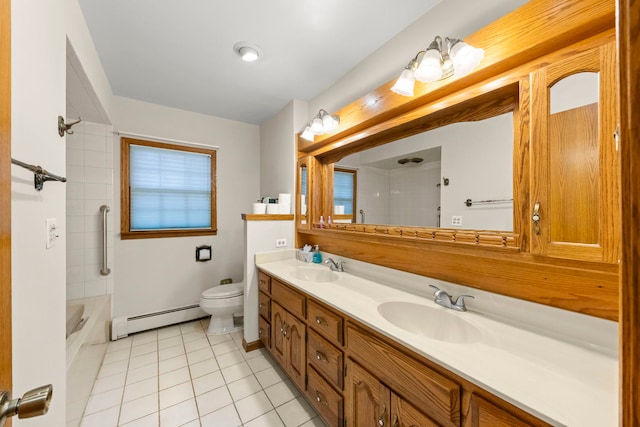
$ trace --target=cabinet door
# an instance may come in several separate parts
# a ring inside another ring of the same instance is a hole
[[[382,427],[389,426],[390,414],[390,391],[380,381],[355,362],[350,359],[347,363],[346,402],[346,424],[348,427],[371,426],[378,426]]]
[[[562,61],[550,65],[532,73],[531,129],[532,177],[531,219],[532,253],[552,257],[612,263],[618,261],[619,231],[619,186],[617,144],[614,136],[617,120],[616,101],[615,46],[613,41],[596,48],[574,54]]]
[[[287,318],[285,330],[287,354],[286,370],[290,377],[298,386],[301,390],[305,390],[306,358],[306,342],[305,338],[306,330],[306,325],[291,314],[287,312]]]
[[[515,416],[503,409],[473,394],[470,400],[469,413],[464,422],[464,427],[520,427],[543,426],[548,426],[550,425],[539,420],[533,423],[529,423]]]
[[[273,301],[272,300],[272,305],[271,346],[272,354],[281,366],[285,366],[286,354],[286,342],[285,335],[283,334],[286,324],[286,312],[280,305]]]
[[[435,422],[421,412],[412,405],[398,396],[392,393],[391,398],[392,403],[391,406],[391,411],[392,427],[439,427],[439,424]]]

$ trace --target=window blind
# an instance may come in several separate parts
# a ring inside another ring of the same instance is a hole
[[[192,152],[137,145],[130,144],[130,214],[131,230],[196,229],[211,228],[211,155]]]
[[[353,215],[353,200],[354,178],[354,173],[349,172],[334,171],[334,205],[342,205],[345,207],[344,214]]]

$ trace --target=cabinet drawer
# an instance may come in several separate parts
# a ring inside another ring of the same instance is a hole
[[[343,397],[332,388],[313,368],[308,368],[308,383],[306,393],[307,397],[313,404],[316,409],[327,424],[331,426],[343,426]]]
[[[342,390],[343,386],[344,358],[342,351],[338,349],[328,341],[312,330],[308,330],[307,357],[310,365],[312,365],[337,387]]]
[[[270,318],[271,312],[271,298],[267,295],[262,292],[259,292],[259,313],[266,321],[270,322],[271,316]]]
[[[444,426],[460,426],[460,410],[461,390],[458,384],[434,371],[411,357],[359,329],[349,325],[347,329],[347,346],[350,356],[356,359],[360,364],[371,372],[375,373],[380,380],[412,404],[420,408],[427,415],[435,421]]]
[[[309,325],[319,333],[337,345],[341,346],[343,343],[343,318],[334,312],[312,301],[308,301],[308,315]]]
[[[259,316],[258,322],[259,326],[259,330],[258,332],[260,340],[267,349],[271,348],[271,343],[270,339],[271,335],[271,327],[269,323],[263,318]]]
[[[271,277],[259,271],[258,274],[258,282],[259,290],[267,294],[269,294],[271,290]]]
[[[301,318],[304,319],[306,314],[305,305],[305,297],[301,294],[282,283],[272,278],[271,289],[272,300],[274,300],[288,311]]]

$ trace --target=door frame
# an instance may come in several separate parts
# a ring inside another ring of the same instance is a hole
[[[620,277],[620,313],[619,318],[620,334],[620,415],[619,426],[640,426],[640,408],[637,404],[640,399],[640,368],[636,365],[640,357],[640,271],[640,225],[637,221],[640,217],[640,172],[638,168],[640,164],[640,127],[638,123],[640,112],[640,41],[637,36],[637,32],[640,27],[640,2],[633,0],[618,0],[617,9],[617,42],[620,89],[620,147],[622,210],[622,253]]]
[[[11,0],[0,0],[0,329],[0,390],[12,390],[12,361],[11,266],[11,145],[11,19],[10,6]]]

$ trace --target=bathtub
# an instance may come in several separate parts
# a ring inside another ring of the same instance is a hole
[[[111,299],[109,295],[105,295],[86,299],[67,301],[67,308],[66,369],[67,377],[67,404],[66,409],[67,427],[79,425],[92,388],[97,376],[108,344],[111,307]]]

